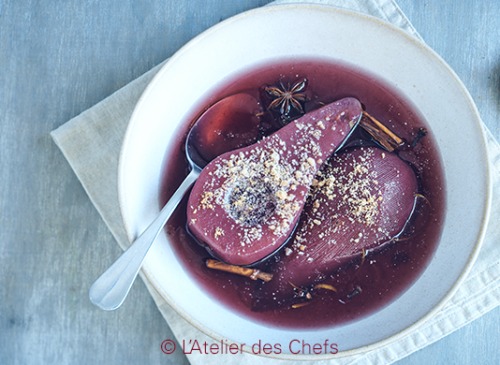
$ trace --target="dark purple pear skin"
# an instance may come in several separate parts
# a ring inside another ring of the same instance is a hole
[[[311,112],[285,126],[270,136],[250,146],[226,153],[215,159],[204,168],[190,195],[187,210],[187,221],[190,232],[205,245],[212,255],[229,264],[236,265],[249,265],[262,259],[274,252],[287,240],[294,230],[306,201],[312,182],[323,164],[344,142],[361,117],[362,111],[360,102],[353,98],[345,98]]]
[[[260,306],[282,306],[292,303],[297,290],[293,288],[310,288],[319,283],[344,265],[361,256],[380,249],[392,241],[404,229],[411,217],[415,204],[415,195],[418,191],[418,183],[414,170],[396,155],[375,147],[359,147],[334,155],[323,169],[315,182],[293,239],[284,248],[279,254],[279,259],[272,270],[274,277],[269,283],[264,283],[260,289]]]

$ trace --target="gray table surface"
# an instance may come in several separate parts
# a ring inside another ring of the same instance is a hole
[[[159,348],[162,341],[173,336],[141,281],[136,283],[122,309],[110,313],[101,311],[91,305],[88,299],[88,289],[92,282],[121,252],[64,158],[49,136],[49,132],[103,99],[171,55],[190,39],[214,24],[242,11],[266,4],[269,0],[112,0],[108,1],[0,0],[0,232],[0,364],[142,364],[146,363],[183,364],[188,362],[179,351],[167,357]],[[496,137],[500,138],[500,2],[494,0],[397,0],[400,6],[428,44],[448,62],[467,86],[484,120]],[[487,314],[434,344],[402,360],[397,364],[500,364],[500,307]]]

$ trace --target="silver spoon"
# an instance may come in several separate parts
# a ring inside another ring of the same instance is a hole
[[[254,143],[257,138],[259,125],[259,119],[256,115],[261,111],[258,101],[248,94],[241,93],[224,98],[210,107],[196,120],[187,137],[185,145],[186,155],[191,171],[152,223],[110,267],[94,282],[89,291],[89,298],[93,304],[105,310],[114,310],[120,307],[124,301],[138,273],[149,250],[185,194],[198,178],[201,171],[212,159],[225,152]],[[243,118],[235,127],[234,118]]]

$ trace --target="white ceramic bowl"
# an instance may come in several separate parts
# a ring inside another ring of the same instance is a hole
[[[453,295],[469,271],[478,253],[488,217],[491,192],[485,143],[479,115],[470,96],[458,78],[436,53],[398,28],[371,17],[329,7],[313,5],[287,5],[275,7],[266,7],[247,12],[220,23],[194,39],[175,54],[161,69],[140,98],[126,131],[119,164],[119,198],[124,222],[130,241],[138,236],[159,213],[158,198],[165,153],[176,138],[179,125],[223,78],[268,59],[315,56],[340,59],[376,74],[403,92],[420,110],[429,123],[441,150],[447,189],[447,209],[442,238],[434,257],[423,274],[414,285],[397,300],[377,313],[354,323],[330,329],[296,332],[265,327],[241,317],[219,304],[201,290],[180,265],[165,235],[161,235],[147,258],[143,269],[147,277],[163,298],[187,321],[216,340],[226,339],[237,343],[252,344],[260,340],[273,344],[282,344],[283,353],[275,357],[299,359],[336,357],[367,351],[401,338],[435,315]],[[285,344],[297,338],[311,344],[322,343],[327,339],[338,344],[339,353],[335,355],[292,355]]]

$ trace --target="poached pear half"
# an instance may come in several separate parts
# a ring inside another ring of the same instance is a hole
[[[334,155],[313,183],[311,193],[294,236],[280,253],[272,270],[273,278],[269,283],[262,283],[256,306],[261,309],[279,307],[285,305],[294,299],[294,289],[301,288],[307,289],[324,280],[342,266],[357,258],[379,249],[392,242],[406,227],[414,211],[418,184],[417,178],[411,166],[394,154],[385,151],[377,147],[356,147]]]
[[[279,249],[287,240],[294,230],[307,199],[309,190],[316,175],[325,162],[345,141],[362,116],[362,108],[360,102],[353,98],[344,98],[313,111],[290,123],[273,134],[250,146],[223,154],[206,166],[192,189],[188,202],[187,219],[189,231],[217,258],[231,265],[250,265],[263,259]]]

